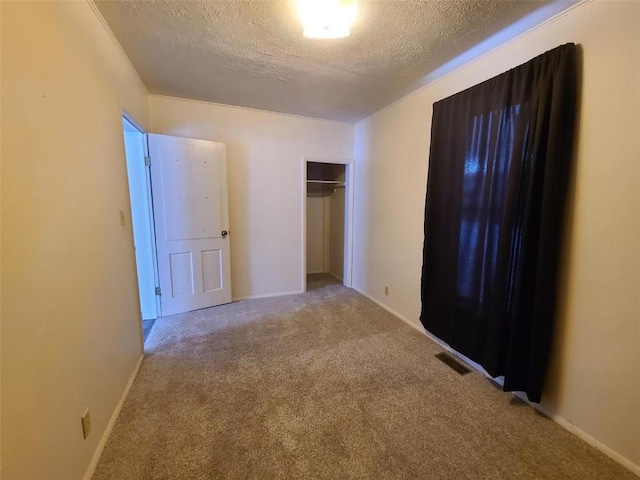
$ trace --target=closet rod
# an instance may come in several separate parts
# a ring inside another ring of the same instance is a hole
[[[344,182],[336,181],[316,180],[307,179],[307,183],[308,183],[324,185],[329,185],[344,186]]]

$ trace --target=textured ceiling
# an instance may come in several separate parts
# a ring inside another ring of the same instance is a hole
[[[483,40],[545,4],[539,1],[479,0],[415,1],[407,0],[372,1],[359,0],[359,15],[349,38],[334,40],[314,40],[303,38],[293,0],[271,1],[267,0],[195,1],[170,0],[166,1],[95,1],[97,6],[151,93],[180,97],[335,120],[357,121],[408,93],[408,89],[423,77]]]

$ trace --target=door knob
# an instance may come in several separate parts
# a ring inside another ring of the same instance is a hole
[[[224,238],[228,235],[228,231],[227,230],[223,230],[221,233],[222,238]]]

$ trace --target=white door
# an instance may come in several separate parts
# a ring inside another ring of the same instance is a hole
[[[159,275],[160,279],[162,316],[165,316],[231,302],[230,263],[226,169],[226,144],[154,134],[148,134],[151,167],[152,189]]]

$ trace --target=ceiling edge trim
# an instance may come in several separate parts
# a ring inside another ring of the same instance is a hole
[[[416,82],[418,86],[409,91],[399,98],[355,122],[356,125],[360,122],[365,120],[399,103],[412,96],[455,73],[462,68],[479,61],[498,49],[538,29],[555,22],[561,18],[572,13],[589,4],[596,0],[580,0],[570,6],[554,14],[545,20],[528,28],[504,41],[497,44],[469,59],[433,78],[428,77],[432,74],[427,74],[423,79],[427,79],[426,83]],[[442,69],[472,51],[488,39],[468,50],[450,61],[439,67],[435,71]]]
[[[343,124],[354,126],[357,121],[353,122],[344,121],[300,115],[261,109],[250,107],[219,103],[185,97],[148,93],[149,98],[153,97],[185,101],[230,108],[248,110],[261,113],[272,114],[309,120],[321,121],[331,123]]]
[[[115,35],[109,26],[93,0],[85,0],[87,4],[88,4],[100,23],[119,51],[126,61],[126,62],[134,73],[144,90],[149,96],[149,91],[141,77],[139,73],[138,73],[130,59],[118,41]]]

